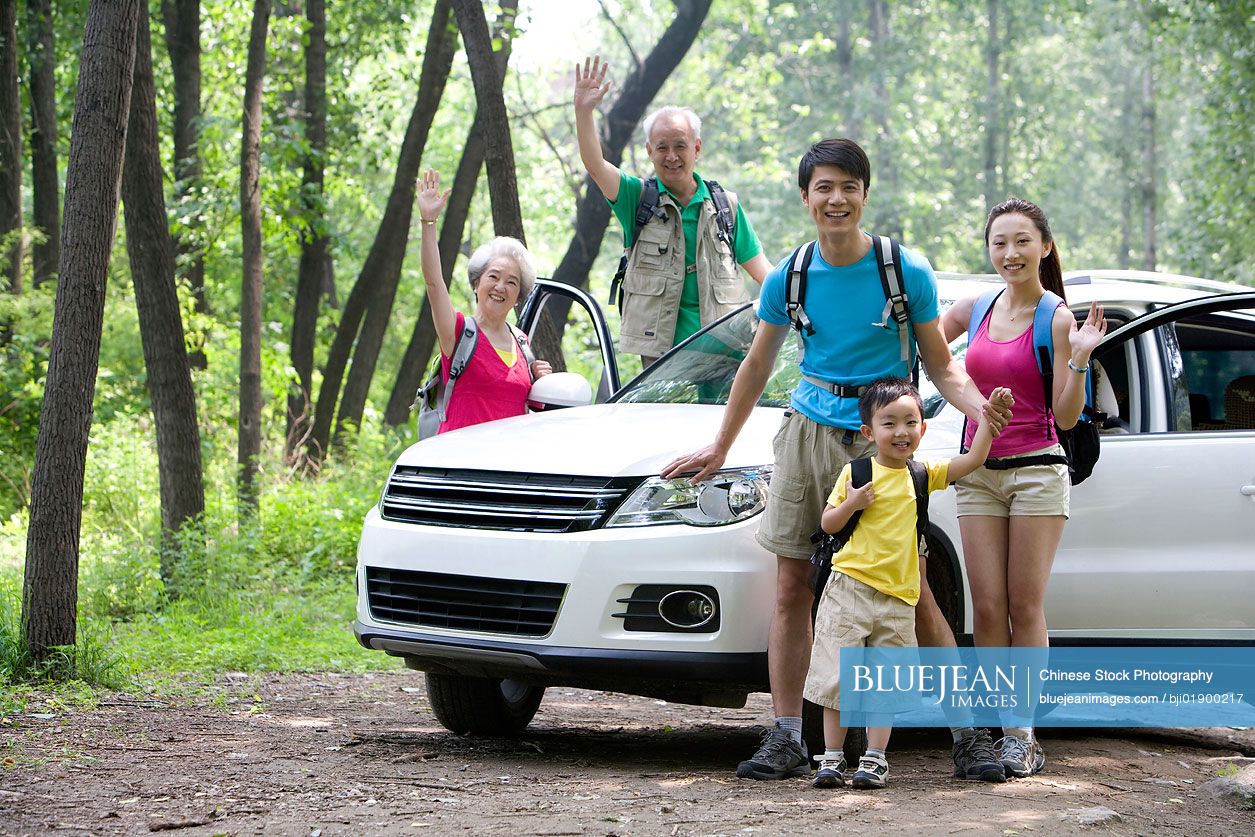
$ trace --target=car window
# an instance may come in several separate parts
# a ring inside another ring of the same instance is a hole
[[[585,378],[595,394],[594,399],[598,403],[606,401],[619,383],[614,369],[609,334],[587,297],[572,289],[555,287],[541,283],[525,308],[522,320],[537,358],[548,361],[555,372],[574,372]]]
[[[1255,430],[1255,318],[1223,314],[1211,314],[1184,319],[1161,327],[1165,342],[1174,342],[1180,361],[1171,364],[1174,412],[1170,426],[1179,431]]]
[[[734,377],[751,344],[759,323],[752,306],[747,306],[683,343],[617,394],[614,400],[631,403],[669,403],[726,404]],[[791,391],[799,379],[796,338],[791,335],[782,346],[769,381],[758,404],[771,407],[788,407]]]

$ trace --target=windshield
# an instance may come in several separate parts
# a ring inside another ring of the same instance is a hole
[[[721,405],[726,404],[734,377],[750,346],[759,322],[752,304],[691,337],[615,395],[614,401],[632,403],[684,403]],[[798,336],[794,332],[783,344],[758,406],[784,408],[789,406],[791,393],[800,380]],[[925,404],[925,418],[933,418],[945,402],[921,370],[920,388]],[[955,346],[965,349],[965,340],[960,340]]]

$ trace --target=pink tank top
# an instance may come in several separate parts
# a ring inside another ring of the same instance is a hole
[[[508,367],[485,335],[477,332],[475,349],[466,367],[456,382],[447,410],[445,420],[438,429],[438,434],[480,423],[525,414],[526,400],[532,384],[524,353],[516,350],[514,364]],[[441,375],[447,382],[452,358],[441,353]],[[456,330],[461,334],[466,318],[461,312],[456,315]]]
[[[966,357],[966,370],[986,398],[996,386],[1010,387],[1014,398],[1013,417],[1001,434],[993,440],[990,457],[997,458],[1039,450],[1057,443],[1053,418],[1046,409],[1043,382],[1034,354],[1032,324],[1020,335],[1009,341],[998,341],[988,337],[988,316],[978,328],[976,335],[970,337]],[[970,446],[976,427],[969,420],[964,440],[965,446]]]

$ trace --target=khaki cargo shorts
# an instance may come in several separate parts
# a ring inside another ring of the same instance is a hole
[[[851,444],[842,444],[845,429],[819,424],[791,409],[786,411],[773,443],[775,463],[769,489],[769,497],[756,537],[759,544],[772,553],[784,557],[807,560],[814,551],[809,537],[819,526],[821,516],[841,469],[851,460],[874,453],[874,445],[857,431],[853,431]]]
[[[1070,516],[1070,481],[1066,464],[1046,464],[1000,470],[991,470],[982,466],[956,483],[956,498],[957,516],[987,516],[1004,518],[1012,516]],[[1014,459],[1045,454],[1063,454],[1063,448],[1057,444],[1044,449],[1010,456],[1004,459]]]
[[[838,571],[834,571],[823,593],[816,619],[810,665],[804,688],[804,697],[811,702],[833,709],[839,709],[840,683],[839,653],[841,648],[872,647],[912,647],[916,645],[915,624],[915,607]]]

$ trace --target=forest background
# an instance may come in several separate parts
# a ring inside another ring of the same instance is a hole
[[[127,178],[143,164],[160,179],[122,181],[124,211],[155,204],[174,238],[166,277],[144,260],[144,246],[164,238],[113,205],[118,221],[102,289],[101,334],[83,477],[38,471],[36,453],[53,349],[53,315],[73,234],[59,219],[72,153],[72,127],[92,16],[111,3],[0,0],[0,513],[0,686],[13,701],[18,677],[54,675],[115,684],[141,673],[154,689],[178,672],[306,668],[352,670],[394,664],[357,648],[352,637],[355,540],[394,458],[414,437],[407,407],[432,347],[411,213],[413,174],[428,166],[463,184],[464,222],[444,222],[441,244],[459,255],[452,286],[456,306],[470,311],[464,256],[495,233],[524,234],[542,275],[560,273],[575,253],[592,266],[573,278],[604,300],[623,239],[580,169],[571,104],[574,63],[595,52],[609,60],[614,85],[598,121],[629,172],[649,173],[638,114],[669,102],[691,106],[703,117],[701,172],[737,191],[773,263],[810,235],[795,187],[796,160],[808,144],[827,136],[851,136],[868,148],[874,170],[865,227],[898,236],[944,271],[987,271],[981,232],[988,207],[1011,194],[1039,202],[1049,214],[1066,268],[1138,267],[1255,285],[1252,103],[1255,99],[1255,3],[1250,0],[931,0],[907,4],[872,0],[540,0],[482,4],[458,0],[283,1],[152,0],[130,18],[139,35],[128,143],[136,143],[143,55],[150,55],[155,124],[148,149],[127,147]],[[179,290],[163,321],[185,345],[186,401],[204,490],[199,505],[162,480],[157,441],[165,386],[140,327],[152,275]],[[82,517],[58,570],[70,593],[71,634],[36,662],[23,632],[22,595],[32,607],[30,555],[44,556],[30,509],[41,484],[77,488]],[[501,195],[510,155],[518,187],[514,218]],[[470,20],[491,30],[493,56],[471,40]],[[636,112],[625,128],[610,117]]]

